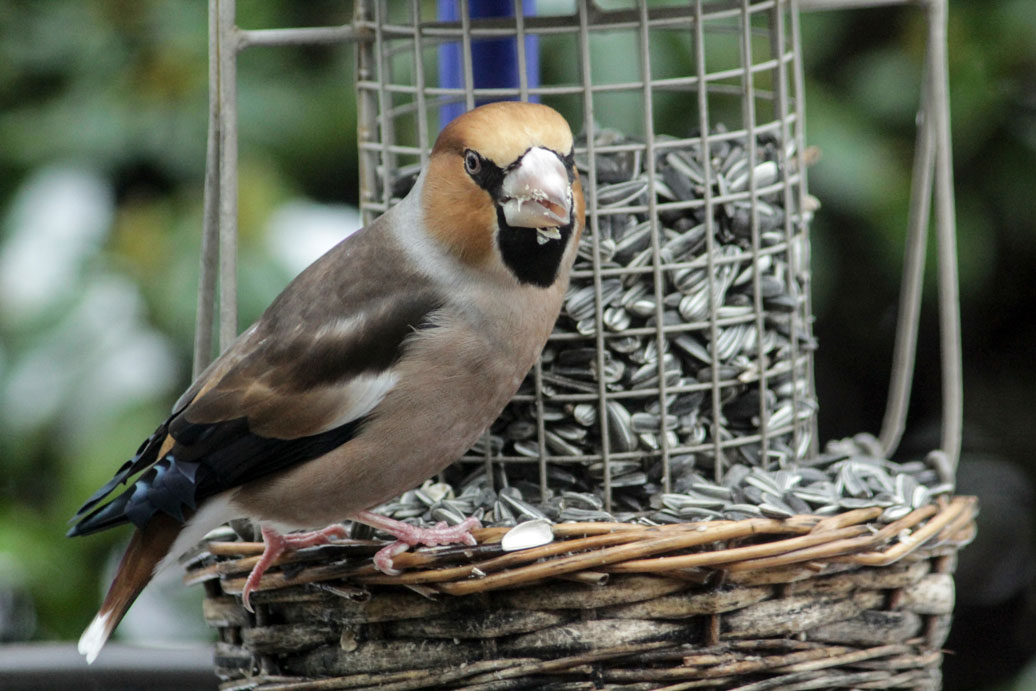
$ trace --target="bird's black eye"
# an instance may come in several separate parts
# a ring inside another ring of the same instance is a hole
[[[472,150],[469,149],[464,152],[464,162],[466,172],[470,175],[476,175],[482,171],[482,160],[480,156]]]

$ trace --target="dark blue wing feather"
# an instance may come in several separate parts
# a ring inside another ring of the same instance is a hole
[[[69,531],[68,536],[85,535],[128,522],[142,528],[157,513],[161,511],[182,523],[204,499],[241,484],[322,455],[354,438],[366,418],[361,418],[319,434],[287,440],[266,438],[251,433],[244,419],[208,424],[192,424],[180,417],[171,421],[178,441],[166,455],[156,460],[133,485],[100,508],[89,510],[98,500],[96,495],[76,516],[77,524]],[[181,436],[196,442],[192,445],[180,443]],[[114,480],[124,477],[121,472],[106,487],[119,484]]]

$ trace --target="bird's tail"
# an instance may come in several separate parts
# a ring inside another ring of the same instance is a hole
[[[79,639],[78,652],[85,656],[87,662],[92,663],[131,605],[153,576],[159,564],[169,551],[183,526],[173,518],[161,513],[154,516],[142,530],[135,530],[128,546],[119,564],[113,581],[99,610],[90,624]]]

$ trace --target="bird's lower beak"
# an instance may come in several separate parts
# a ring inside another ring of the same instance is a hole
[[[513,227],[546,228],[562,226],[570,223],[572,199],[571,187],[565,166],[556,153],[537,146],[524,154],[518,166],[507,173],[503,179],[501,204],[507,224]]]

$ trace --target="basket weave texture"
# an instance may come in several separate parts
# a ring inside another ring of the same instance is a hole
[[[507,554],[498,546],[506,528],[477,530],[478,546],[423,549],[395,558],[403,573],[394,577],[375,572],[369,558],[381,542],[348,541],[291,554],[265,575],[252,598],[255,615],[241,607],[240,590],[263,545],[250,542],[209,542],[189,566],[188,583],[206,583],[205,618],[219,633],[215,665],[224,689],[599,689],[741,689],[939,688],[942,651],[954,603],[953,569],[957,550],[972,539],[977,508],[974,498],[958,497],[924,507],[886,526],[873,524],[881,509],[862,509],[835,515],[645,526],[619,523],[571,523],[554,525],[554,543]]]

